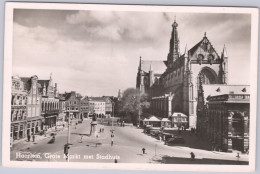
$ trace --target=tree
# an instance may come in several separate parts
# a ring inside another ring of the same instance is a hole
[[[122,97],[117,106],[121,116],[125,119],[130,121],[134,123],[137,123],[139,114],[141,115],[144,110],[149,108],[150,106],[150,104],[149,99],[147,94],[140,95],[140,91],[134,88],[129,88],[125,90]]]

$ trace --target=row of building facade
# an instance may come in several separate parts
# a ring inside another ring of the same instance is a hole
[[[57,124],[67,120],[70,117],[79,120],[94,114],[101,118],[111,116],[113,113],[113,109],[114,101],[116,98],[108,96],[98,97],[83,97],[79,94],[74,91],[68,93],[66,92],[62,94],[58,93],[57,83],[53,83],[52,75],[49,80],[45,80],[37,79],[39,78],[35,75],[31,77],[26,77],[12,76],[12,87],[11,110],[11,132],[10,134],[11,140],[15,140],[23,138],[29,135],[40,133],[44,130],[57,126]]]
[[[172,26],[172,31],[170,41],[170,46],[168,56],[165,61],[159,61],[143,60],[140,58],[136,81],[136,88],[139,89],[141,94],[148,94],[151,102],[150,113],[155,116],[163,118],[170,118],[175,113],[181,113],[187,116],[188,120],[182,123],[187,127],[195,129],[200,136],[211,141],[215,148],[226,151],[230,151],[233,149],[244,151],[248,149],[249,127],[250,111],[250,86],[246,85],[232,85],[228,84],[228,57],[225,45],[223,46],[223,50],[220,55],[212,45],[205,32],[202,39],[190,49],[185,48],[183,55],[179,50],[178,24],[175,20]],[[172,127],[179,125],[173,123]]]

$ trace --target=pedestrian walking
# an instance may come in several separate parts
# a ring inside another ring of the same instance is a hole
[[[237,157],[236,155],[238,161],[239,161],[240,155],[241,154],[237,153]]]
[[[102,128],[100,128],[100,134],[102,132]]]
[[[191,159],[194,160],[195,159],[195,155],[192,151],[190,154],[191,155]]]
[[[118,163],[117,159],[116,158],[114,162],[117,163]]]
[[[83,137],[81,134],[81,139],[80,143],[84,142],[82,141]]]
[[[34,143],[35,141],[35,134],[33,132],[32,137]]]
[[[111,137],[111,146],[113,146],[113,142],[114,134],[112,132]]]
[[[27,138],[28,142],[30,142],[30,135],[28,133]]]
[[[77,124],[79,123],[75,123],[75,129],[77,129]]]
[[[145,154],[145,150],[146,150],[143,146],[142,150],[143,154]]]

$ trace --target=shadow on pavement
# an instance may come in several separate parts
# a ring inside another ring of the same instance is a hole
[[[194,158],[196,159],[185,158],[177,157],[163,156],[162,158],[158,159],[154,159],[153,161],[155,162],[169,164],[208,164],[227,165],[249,165],[249,162],[247,161],[229,160],[213,159],[206,158],[198,159]]]
[[[92,134],[87,134],[75,133],[71,133],[71,134],[83,136],[90,136]]]

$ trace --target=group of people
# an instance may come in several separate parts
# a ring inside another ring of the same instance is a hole
[[[28,134],[27,137],[28,142],[30,142],[32,136],[32,141],[35,142],[35,134],[33,132],[32,135]]]
[[[100,128],[100,133],[103,132],[104,132],[104,128]]]

